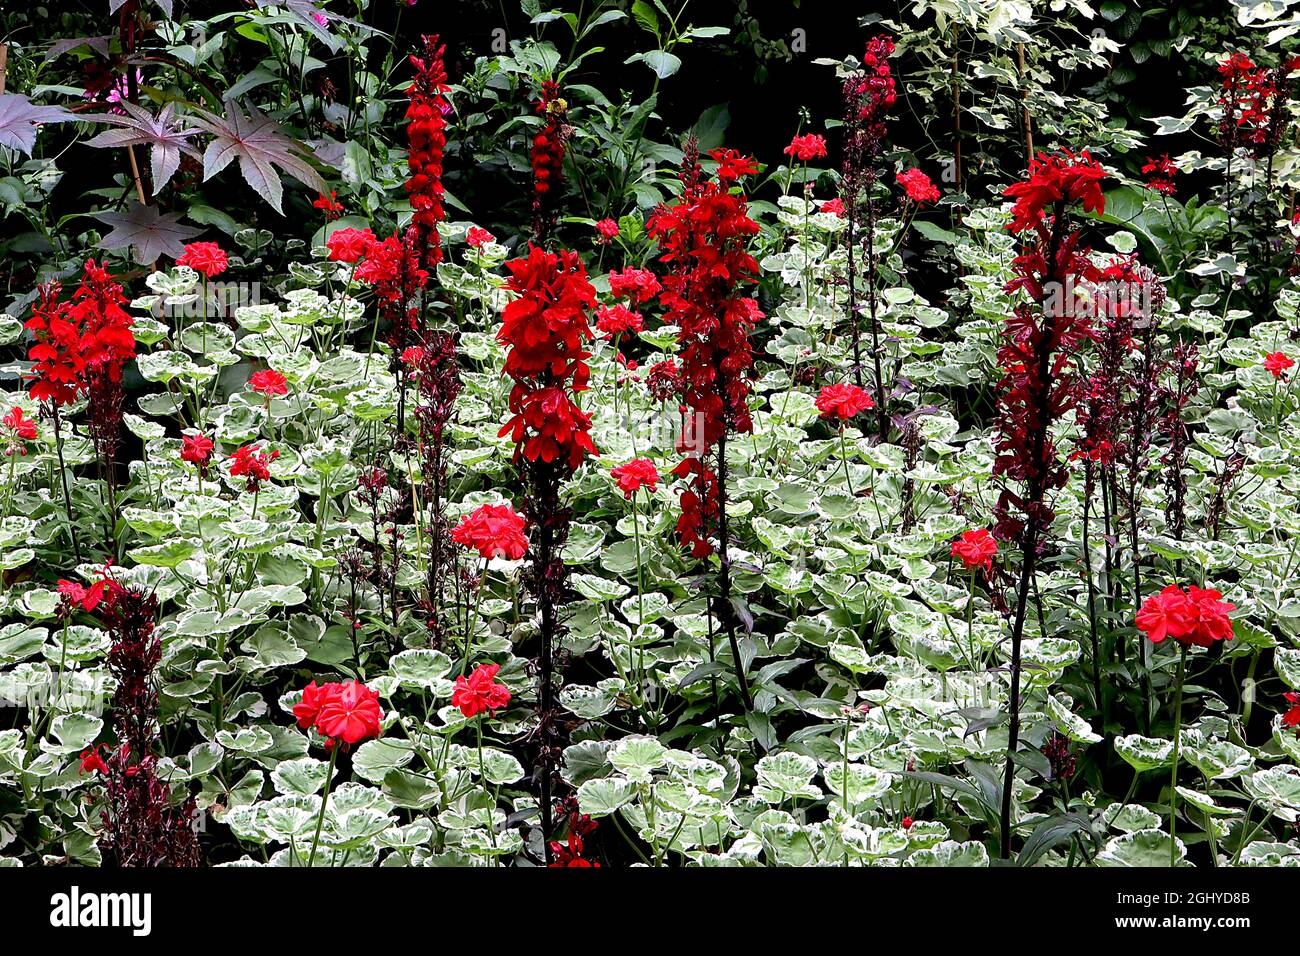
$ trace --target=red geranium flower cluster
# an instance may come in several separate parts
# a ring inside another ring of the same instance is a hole
[[[642,316],[622,305],[616,305],[611,307],[600,308],[597,312],[596,328],[604,337],[609,338],[630,334],[639,334],[644,328]]]
[[[343,228],[332,231],[325,242],[329,251],[328,260],[353,264],[365,256],[370,248],[376,241],[376,237],[370,229]]]
[[[247,479],[247,490],[256,492],[260,487],[260,483],[270,479],[269,464],[279,456],[278,450],[263,451],[254,444],[239,447],[232,455],[230,473],[232,477],[243,477]]]
[[[451,537],[456,543],[476,551],[485,559],[503,557],[513,561],[523,557],[527,551],[529,542],[524,532],[525,520],[508,504],[500,505],[483,505],[467,516],[451,532]]]
[[[210,279],[226,271],[228,267],[228,257],[216,242],[197,242],[185,245],[183,255],[176,260],[177,265],[191,268]]]
[[[842,383],[824,386],[815,402],[822,418],[837,418],[844,422],[875,406],[874,400],[866,390],[850,383]]]
[[[967,571],[973,571],[979,569],[989,570],[998,552],[997,541],[986,528],[965,531],[956,541],[952,542],[950,549],[951,556],[959,559]]]
[[[595,227],[600,237],[597,242],[601,244],[607,244],[620,235],[620,227],[613,219],[605,218],[595,223]]]
[[[1040,152],[1030,163],[1028,180],[1007,187],[1003,194],[1014,199],[1013,219],[1008,228],[1015,232],[1036,229],[1044,233],[1043,217],[1045,209],[1060,204],[1080,203],[1085,211],[1101,213],[1104,209],[1104,200],[1099,183],[1108,175],[1085,148],[1077,157],[1067,149],[1050,156]]]
[[[443,156],[446,144],[446,113],[451,109],[444,95],[449,90],[444,64],[445,47],[435,35],[422,37],[423,55],[408,57],[416,75],[407,90],[408,106],[406,111],[408,148],[407,164],[410,175],[404,185],[413,213],[412,220],[416,233],[415,242],[423,269],[431,270],[443,259],[437,224],[444,220]]]
[[[477,226],[471,226],[468,230],[466,236],[466,242],[472,247],[476,249],[480,249],[487,244],[495,240],[494,235],[487,230]]]
[[[1179,170],[1166,153],[1158,157],[1148,157],[1146,164],[1141,167],[1141,173],[1146,179],[1147,186],[1154,191],[1166,195],[1173,195],[1176,191],[1175,177],[1179,174]]]
[[[621,272],[613,270],[609,275],[610,290],[615,297],[628,299],[631,304],[642,304],[651,300],[659,293],[661,286],[654,273],[647,269],[629,268]]]
[[[34,420],[25,418],[22,408],[14,407],[3,417],[3,425],[7,433],[4,444],[6,456],[23,456],[27,454],[26,442],[36,439],[38,434],[37,425]]]
[[[501,428],[500,435],[511,434],[516,446],[516,458],[546,462],[563,461],[571,472],[589,455],[598,454],[590,436],[591,420],[569,397],[586,389],[589,375],[586,346],[593,336],[587,317],[595,302],[595,291],[577,254],[569,251],[549,252],[530,244],[528,256],[507,262],[510,275],[505,286],[518,296],[505,307],[498,341],[508,348],[504,371],[515,381],[509,397],[510,420]]]
[[[209,464],[214,450],[214,444],[212,440],[199,433],[183,435],[180,457],[182,461],[195,465],[202,477],[206,478]]]
[[[344,211],[344,206],[337,201],[337,195],[336,191],[331,191],[327,197],[324,193],[319,194],[318,198],[312,203],[313,207],[323,211],[327,222],[337,219]]]
[[[494,680],[501,667],[496,664],[484,664],[475,668],[468,677],[463,674],[456,679],[451,701],[454,706],[458,707],[466,718],[472,718],[483,713],[490,713],[508,705],[512,695],[505,685]]]
[[[807,162],[827,156],[827,145],[824,137],[818,134],[806,134],[801,136],[795,136],[783,152],[803,162]]]
[[[611,469],[611,475],[626,498],[630,499],[638,490],[645,486],[652,493],[656,488],[661,476],[653,462],[645,458],[639,458]]]
[[[1294,366],[1295,362],[1288,357],[1285,353],[1279,351],[1266,354],[1262,365],[1274,378],[1286,380],[1286,370]]]
[[[934,202],[940,198],[940,192],[927,175],[919,169],[913,168],[897,174],[897,181],[903,188],[908,198],[917,203]]]
[[[326,746],[328,750],[340,742],[346,749],[363,741],[379,737],[383,715],[378,693],[355,680],[340,683],[328,683],[318,686],[314,680],[304,688],[300,702],[291,709],[300,729],[314,728],[327,739]]]
[[[266,369],[255,372],[250,376],[249,385],[251,390],[269,399],[273,396],[288,394],[287,382],[283,374],[272,369]]]
[[[709,154],[719,163],[716,179],[705,179],[693,147],[687,151],[682,174],[684,192],[674,204],[658,208],[648,221],[648,233],[660,243],[662,261],[674,271],[664,278],[660,300],[666,309],[665,321],[678,325],[683,399],[693,415],[691,430],[684,429],[678,450],[688,454],[672,473],[689,480],[690,487],[681,494],[682,513],[676,530],[695,557],[705,557],[714,550],[709,538],[720,511],[715,465],[710,460],[728,431],[749,432],[752,426],[748,407],[749,373],[754,361],[748,335],[762,315],[754,298],[741,294],[742,285],[753,282],[759,268],[745,245],[760,229],[748,215],[744,193],[730,189],[734,178],[753,166],[750,160],[720,149]]]
[[[1136,616],[1135,625],[1154,643],[1160,643],[1170,636],[1188,646],[1211,647],[1214,642],[1233,639],[1233,624],[1228,615],[1236,606],[1223,600],[1220,591],[1192,586],[1185,591],[1176,584],[1171,584],[1158,593],[1146,598]]]

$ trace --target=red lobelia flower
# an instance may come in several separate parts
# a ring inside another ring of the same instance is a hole
[[[415,245],[420,265],[424,270],[432,270],[443,258],[437,225],[445,219],[443,177],[443,162],[446,143],[446,113],[450,111],[445,95],[449,90],[444,63],[445,46],[434,36],[422,36],[422,54],[408,58],[416,74],[408,89],[407,126],[409,176],[404,185],[412,210],[412,224],[415,231]]]
[[[1013,218],[1008,228],[1015,232],[1041,228],[1045,208],[1061,203],[1069,204],[1080,203],[1086,212],[1104,213],[1104,200],[1099,183],[1108,175],[1085,148],[1077,157],[1067,149],[1050,156],[1041,152],[1030,163],[1029,178],[1004,190],[1003,195],[1014,199]]]
[[[1148,157],[1147,161],[1141,168],[1141,173],[1146,179],[1147,186],[1154,191],[1166,195],[1173,195],[1176,191],[1175,177],[1179,174],[1179,170],[1166,153],[1158,157]]]

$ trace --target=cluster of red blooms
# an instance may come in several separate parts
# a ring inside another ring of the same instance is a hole
[[[631,499],[635,492],[644,487],[650,492],[655,491],[661,478],[657,468],[650,459],[639,458],[611,469],[611,475],[615,480],[618,487],[624,494],[626,498]]]
[[[612,270],[608,277],[612,296],[619,298],[626,298],[632,305],[648,303],[660,292],[661,286],[654,273],[647,269],[629,268],[621,272]]]
[[[1221,89],[1218,99],[1221,114],[1218,130],[1220,141],[1229,149],[1248,148],[1256,158],[1272,154],[1277,149],[1286,125],[1285,88],[1288,76],[1300,65],[1300,58],[1290,58],[1275,70],[1257,66],[1246,54],[1238,52],[1229,55],[1217,68],[1221,77]]]
[[[554,841],[549,845],[553,856],[551,868],[600,868],[599,862],[584,858],[585,848],[583,840],[596,830],[598,825],[590,816],[581,813],[576,799],[571,796],[566,798],[557,806],[558,813],[565,817],[567,836],[565,843]]]
[[[587,316],[595,304],[595,294],[579,256],[570,250],[553,253],[531,245],[527,256],[506,263],[510,273],[505,286],[517,296],[505,307],[497,341],[508,348],[504,370],[514,381],[508,406],[512,416],[499,433],[510,434],[516,445],[516,460],[560,462],[572,473],[588,455],[598,454],[590,434],[591,420],[569,397],[586,389],[589,375],[586,346],[593,336]]]
[[[326,738],[325,749],[332,749],[335,744],[341,743],[345,751],[352,746],[380,735],[383,716],[378,693],[355,680],[339,683],[328,683],[318,686],[314,680],[304,688],[300,702],[291,709],[300,729],[314,728]]]
[[[1141,173],[1146,179],[1148,188],[1165,195],[1173,195],[1176,191],[1175,177],[1179,174],[1179,170],[1166,153],[1158,157],[1148,157],[1147,161],[1141,168]]]
[[[548,80],[543,82],[540,97],[534,104],[536,112],[542,116],[543,122],[542,128],[534,135],[531,146],[530,156],[533,179],[534,199],[533,203],[535,237],[541,237],[545,223],[542,210],[548,195],[559,181],[567,141],[572,131],[566,122],[567,102],[559,96],[558,83]]]
[[[100,774],[106,789],[107,807],[102,814],[103,828],[97,841],[106,866],[197,866],[201,862],[200,851],[192,824],[195,808],[192,796],[177,804],[156,771],[158,736],[158,693],[155,671],[161,659],[161,641],[154,629],[158,608],[156,597],[135,587],[125,587],[107,576],[77,596],[81,606],[101,607],[101,620],[113,639],[106,661],[116,685],[111,706],[113,726],[119,745],[104,761],[98,748],[82,753],[81,770]],[[62,594],[68,602],[75,585]]]
[[[1168,636],[1186,645],[1208,648],[1218,641],[1231,640],[1233,636],[1233,625],[1229,615],[1236,605],[1221,600],[1221,591],[1190,586],[1186,591],[1172,583],[1157,594],[1147,597],[1136,615],[1135,624],[1154,643],[1162,643]]]
[[[795,136],[789,145],[784,149],[783,153],[804,162],[827,157],[827,145],[824,137],[818,134],[806,134],[801,136]]]
[[[837,418],[842,422],[852,419],[862,412],[875,407],[875,402],[866,390],[850,383],[843,383],[824,386],[816,399],[815,405],[824,419]]]
[[[1296,364],[1284,352],[1276,351],[1267,354],[1262,364],[1263,368],[1276,379],[1286,380],[1286,371]]]
[[[1024,484],[1023,496],[1004,489],[995,510],[1000,520],[994,534],[1001,540],[1019,535],[1025,524],[1010,511],[1019,510],[1037,533],[1049,525],[1053,513],[1045,501],[1047,493],[1064,485],[1068,474],[1060,463],[1050,434],[1052,423],[1076,405],[1080,388],[1071,366],[1077,349],[1091,331],[1082,310],[1073,300],[1076,281],[1097,279],[1099,275],[1079,246],[1079,233],[1066,222],[1066,207],[1079,202],[1086,210],[1099,212],[1105,207],[1099,183],[1106,174],[1085,150],[1079,157],[1065,151],[1051,157],[1041,154],[1031,164],[1028,180],[1008,187],[1004,194],[1015,199],[1011,231],[1032,233],[1032,239],[1012,264],[1017,277],[1007,284],[1007,293],[1024,289],[1030,301],[1020,303],[1008,319],[998,357],[1005,375],[1000,383],[997,455],[993,473]]]
[[[986,573],[991,569],[993,560],[998,552],[997,541],[987,529],[980,528],[963,532],[956,541],[952,542],[950,549],[951,556],[959,559],[967,572],[983,569]]]
[[[650,395],[657,401],[664,402],[679,395],[682,389],[682,382],[680,369],[674,359],[669,358],[650,366],[646,374],[646,388]]]
[[[604,307],[598,310],[596,328],[604,337],[609,338],[638,334],[644,330],[643,316],[622,305],[615,305],[610,307]]]
[[[421,266],[430,271],[443,259],[438,224],[445,219],[442,178],[446,131],[445,113],[450,109],[444,94],[448,91],[444,60],[445,47],[435,35],[422,37],[423,47],[422,56],[411,55],[408,59],[415,71],[415,76],[407,91],[409,102],[406,109],[409,177],[404,185],[413,213],[412,219]]]
[[[3,417],[3,426],[7,433],[4,437],[4,443],[5,455],[9,457],[16,455],[23,456],[27,454],[26,442],[36,440],[38,433],[37,425],[34,420],[25,418],[23,410],[19,407],[14,407]]]
[[[197,468],[201,477],[206,478],[214,449],[213,441],[200,433],[192,433],[183,436],[180,457],[182,461],[192,464]]]
[[[914,202],[919,203],[936,202],[940,197],[940,192],[929,177],[917,167],[897,174],[896,179],[903,188],[907,197]]]
[[[715,178],[704,178],[694,146],[689,143],[681,175],[685,189],[673,205],[659,207],[650,218],[646,231],[660,243],[662,261],[673,271],[664,278],[660,299],[666,310],[664,320],[679,327],[682,397],[695,419],[691,435],[684,432],[678,450],[691,452],[672,472],[690,482],[681,496],[682,513],[676,526],[679,537],[697,559],[713,553],[709,537],[719,516],[719,480],[710,459],[729,431],[748,432],[752,426],[748,405],[753,357],[748,335],[762,315],[754,298],[741,294],[743,285],[754,281],[758,265],[745,246],[760,228],[748,215],[744,193],[731,188],[753,170],[752,161],[730,150],[717,149],[708,154],[719,164]]]
[[[356,279],[373,287],[383,317],[389,324],[389,343],[393,350],[392,360],[395,367],[400,366],[400,356],[410,346],[422,340],[418,294],[428,281],[429,273],[421,264],[418,229],[412,225],[405,232],[370,242],[363,250],[364,259],[355,268]],[[355,237],[349,237],[348,244],[355,245]]]
[[[270,479],[269,464],[279,456],[279,451],[273,449],[267,452],[258,448],[255,443],[238,448],[232,455],[230,473],[232,477],[246,477],[248,491],[257,492],[262,482]]]
[[[253,373],[250,377],[248,385],[252,391],[265,397],[269,401],[274,396],[287,394],[287,380],[283,374],[272,369],[265,369]]]
[[[484,559],[501,558],[518,561],[526,554],[528,547],[524,520],[509,504],[497,505],[484,504],[464,518],[451,532],[452,539],[458,544],[475,551]]]
[[[120,286],[106,270],[89,259],[84,267],[82,280],[71,301],[60,301],[61,286],[55,282],[40,287],[40,299],[25,326],[35,339],[28,355],[33,361],[31,393],[34,398],[65,406],[93,387],[96,379],[120,384],[123,367],[135,354],[136,343],[131,329],[132,319],[122,307],[126,301]]]
[[[871,38],[867,43],[862,62],[862,70],[851,75],[845,82],[844,91],[845,100],[851,107],[849,119],[863,139],[862,146],[867,159],[874,158],[886,134],[885,118],[896,102],[896,88],[889,61],[895,50],[894,41],[890,37],[882,35]]]
[[[228,256],[216,242],[197,242],[185,245],[183,255],[176,260],[176,265],[190,267],[210,280],[228,269]]]
[[[458,707],[466,718],[473,718],[484,712],[491,716],[493,711],[506,707],[511,699],[511,693],[505,685],[494,680],[500,669],[498,664],[485,664],[477,666],[467,677],[463,674],[457,677],[451,700],[452,705]]]

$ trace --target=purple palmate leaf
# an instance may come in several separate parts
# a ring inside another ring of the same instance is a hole
[[[112,252],[129,247],[134,250],[135,261],[141,264],[153,263],[161,256],[176,258],[184,254],[184,244],[202,233],[200,229],[179,223],[180,213],[160,213],[157,207],[131,202],[124,212],[111,211],[96,214],[96,218],[112,227],[112,231],[99,242],[99,247]]]
[[[26,96],[19,94],[0,94],[0,145],[22,152],[30,156],[34,147],[38,124],[68,122],[77,118],[60,106],[33,104]]]
[[[205,181],[224,169],[233,160],[238,159],[241,171],[248,185],[282,214],[282,187],[276,166],[318,193],[328,192],[324,180],[304,158],[305,147],[287,135],[279,124],[250,106],[250,114],[246,116],[237,104],[229,101],[225,105],[226,116],[222,117],[200,109],[194,122],[215,136],[203,155]]]
[[[101,114],[82,118],[114,124],[123,128],[105,131],[87,142],[92,147],[123,147],[133,145],[150,145],[151,170],[154,196],[158,194],[179,167],[182,152],[198,159],[200,152],[188,144],[188,139],[198,133],[196,129],[183,127],[177,115],[174,103],[168,103],[156,118],[144,108],[123,100],[118,105],[126,115]]]

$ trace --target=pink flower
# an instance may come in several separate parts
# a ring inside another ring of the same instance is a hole
[[[611,475],[616,481],[619,488],[629,500],[643,486],[653,493],[661,476],[653,462],[645,458],[638,458],[611,470]]]

